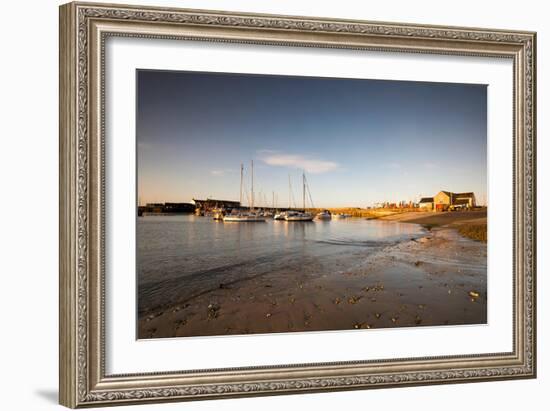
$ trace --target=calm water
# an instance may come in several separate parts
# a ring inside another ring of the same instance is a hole
[[[184,300],[226,284],[268,274],[294,279],[298,276],[311,275],[331,275],[359,266],[367,255],[385,246],[420,236],[424,231],[418,225],[353,218],[308,222],[289,222],[268,220],[264,223],[226,223],[215,221],[210,218],[191,215],[173,216],[149,216],[137,218],[137,235],[138,306],[141,312],[160,305]]]

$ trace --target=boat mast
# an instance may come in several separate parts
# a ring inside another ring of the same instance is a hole
[[[305,177],[305,171],[303,171],[303,205],[304,213],[306,209],[305,198],[306,193],[305,192],[306,188]]]
[[[240,197],[239,199],[240,205],[242,208],[243,196],[243,167],[244,169],[243,163],[241,163],[240,172]]]
[[[254,169],[253,160],[251,160],[251,212],[254,208]]]
[[[289,173],[288,177],[289,187],[289,211],[291,208],[291,178]]]

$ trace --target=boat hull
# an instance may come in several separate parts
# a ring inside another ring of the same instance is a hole
[[[225,216],[223,219],[224,222],[265,222],[265,218],[264,217],[254,216]]]
[[[285,221],[299,222],[302,221],[313,221],[314,216],[287,216],[286,218],[285,216]]]

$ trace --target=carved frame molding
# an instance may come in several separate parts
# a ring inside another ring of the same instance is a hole
[[[525,32],[324,19],[177,9],[152,8],[88,3],[70,3],[60,7],[60,402],[68,407],[96,406],[155,401],[186,400],[235,396],[464,382],[517,378],[534,378],[536,374],[535,259],[536,248],[535,172],[536,151],[535,136],[536,34]],[[400,52],[487,56],[513,59],[514,65],[514,309],[514,351],[510,353],[319,364],[311,364],[133,375],[107,376],[104,371],[104,192],[104,45],[108,36],[120,36],[247,43],[267,45],[343,48]]]

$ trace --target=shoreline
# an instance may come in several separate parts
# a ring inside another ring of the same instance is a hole
[[[138,338],[227,335],[382,328],[443,325],[484,324],[487,320],[487,259],[486,244],[466,238],[459,234],[457,228],[487,217],[459,215],[453,212],[455,218],[443,217],[443,213],[420,215],[416,211],[415,216],[385,216],[382,220],[420,224],[428,218],[431,225],[424,236],[384,247],[377,251],[364,254],[355,265],[328,275],[317,275],[313,270],[290,276],[269,273],[229,284],[222,283],[206,292],[142,313],[138,320]],[[433,222],[433,217],[445,220]]]

